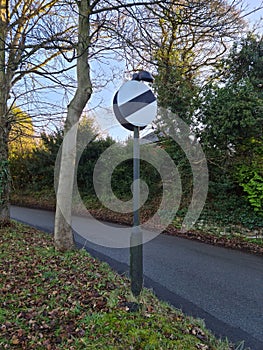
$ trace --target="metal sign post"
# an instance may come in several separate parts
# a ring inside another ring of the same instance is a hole
[[[135,73],[132,80],[124,83],[114,96],[113,103],[113,107],[115,115],[120,124],[127,129],[134,132],[133,157],[133,226],[130,239],[130,267],[131,289],[134,296],[138,296],[142,290],[143,280],[143,261],[142,238],[142,232],[140,228],[139,208],[140,206],[140,156],[139,131],[143,129],[152,122],[157,113],[157,102],[152,90],[146,85],[141,82],[153,82],[153,78],[149,72],[141,71],[139,73]]]
[[[133,159],[133,227],[131,236],[130,241],[130,266],[131,288],[133,295],[138,296],[142,290],[143,278],[143,258],[142,233],[139,226],[140,224],[139,210],[140,202],[140,155],[139,132],[139,127],[135,126],[134,129]]]

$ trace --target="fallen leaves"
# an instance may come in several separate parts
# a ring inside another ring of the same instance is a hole
[[[131,300],[128,280],[117,275],[105,264],[93,258],[84,251],[69,252],[62,254],[56,251],[53,246],[52,237],[21,225],[11,225],[0,230],[0,349],[45,349],[50,350],[63,349],[74,350],[121,348],[143,349],[145,344],[153,344],[151,349],[175,349],[175,344],[179,344],[180,348],[208,350],[216,349],[217,342],[212,335],[195,325],[180,312],[162,305],[152,294],[148,293],[140,303]],[[230,347],[220,345],[223,350]]]

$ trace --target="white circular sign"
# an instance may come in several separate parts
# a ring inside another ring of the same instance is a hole
[[[151,89],[146,85],[144,83],[133,80],[124,83],[116,94],[113,102],[115,115],[120,123],[129,130],[133,130],[134,126],[140,127],[144,127],[151,123],[156,116],[157,112],[157,103],[156,98]]]

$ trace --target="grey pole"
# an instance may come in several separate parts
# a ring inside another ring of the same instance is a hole
[[[133,222],[133,226],[135,227],[140,225],[139,213],[140,197],[140,186],[139,182],[140,176],[140,148],[139,139],[140,135],[139,134],[139,127],[134,126],[134,133],[133,154],[133,179],[134,183],[133,194],[133,211],[134,215]]]
[[[140,197],[140,186],[139,182],[140,176],[140,155],[139,132],[139,127],[134,126],[134,133],[133,156],[133,178],[134,182],[133,193],[133,225],[130,242],[130,266],[131,288],[132,292],[134,296],[138,296],[141,293],[143,281],[143,262],[142,239],[142,233],[139,227],[140,223],[139,213]]]

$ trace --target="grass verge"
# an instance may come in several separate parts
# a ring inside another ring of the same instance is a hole
[[[222,350],[234,348],[225,341],[217,340],[211,333],[206,330],[202,321],[187,317],[177,310],[164,303],[160,302],[150,291],[144,290],[138,300],[134,299],[130,292],[129,280],[116,274],[108,265],[93,258],[83,250],[69,252],[62,254],[54,249],[52,237],[24,225],[12,223],[0,226],[0,349],[62,349],[66,350],[85,349],[152,349],[211,350],[215,349]],[[138,310],[131,312],[135,302],[140,306]]]

